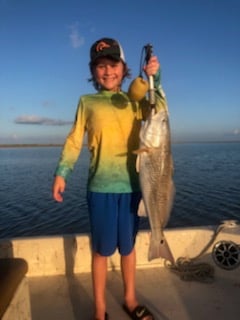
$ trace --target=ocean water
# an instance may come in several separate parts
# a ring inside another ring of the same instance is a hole
[[[61,147],[29,147],[25,148],[0,148],[0,238],[27,236],[39,236],[89,232],[89,224],[86,200],[86,186],[89,156],[87,148],[84,147],[77,163],[75,169],[68,182],[63,203],[57,203],[52,199],[51,190],[54,171],[61,152]],[[176,187],[176,195],[170,219],[167,227],[172,228],[190,226],[218,225],[221,221],[230,219],[239,220],[240,214],[240,142],[236,143],[197,143],[173,144],[172,149],[175,168],[174,179]],[[148,218],[141,218],[141,229],[149,229]]]

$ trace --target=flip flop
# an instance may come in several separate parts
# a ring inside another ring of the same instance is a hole
[[[126,305],[123,305],[123,308],[124,310],[129,316],[132,320],[140,320],[145,318],[151,316],[152,319],[150,320],[154,320],[153,314],[144,306],[142,306],[138,305],[134,310],[130,311]]]

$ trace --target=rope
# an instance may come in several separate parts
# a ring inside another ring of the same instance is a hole
[[[214,233],[212,237],[205,247],[201,250],[199,254],[192,258],[182,257],[178,258],[174,264],[165,260],[165,266],[171,271],[178,275],[182,280],[187,281],[197,281],[206,283],[210,283],[214,281],[214,275],[215,271],[213,266],[208,263],[201,262],[197,263],[194,261],[201,257],[208,249],[213,243],[216,239],[218,235],[223,229],[228,228],[234,228],[238,225],[235,221],[231,220],[229,221],[225,221],[220,225],[218,227]]]
[[[209,283],[213,282],[214,278],[214,267],[207,263],[194,263],[193,260],[187,258],[181,257],[180,258],[179,257],[175,263],[176,264],[165,264],[166,267],[179,276],[181,280],[188,281],[196,281],[200,282]]]

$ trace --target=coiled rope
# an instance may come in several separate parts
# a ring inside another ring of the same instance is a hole
[[[174,264],[168,261],[165,261],[165,267],[179,276],[181,280],[188,281],[197,281],[206,283],[210,283],[214,281],[214,277],[215,271],[214,267],[208,263],[202,262],[196,262],[196,260],[200,258],[208,249],[213,243],[216,239],[218,235],[223,229],[228,228],[233,228],[237,226],[237,223],[233,220],[228,220],[230,221],[225,221],[220,225],[218,227],[210,240],[207,244],[201,251],[198,255],[192,258],[184,257],[179,257]]]
[[[183,257],[181,257],[176,260],[175,264],[167,263],[165,265],[166,267],[179,276],[181,280],[188,281],[196,281],[208,283],[213,282],[214,278],[214,267],[207,263],[196,263],[191,259]]]

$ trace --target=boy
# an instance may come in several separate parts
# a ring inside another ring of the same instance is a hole
[[[90,69],[94,86],[97,90],[97,94],[85,95],[80,98],[74,124],[66,140],[58,166],[55,173],[55,179],[53,185],[53,198],[57,201],[63,201],[62,193],[64,192],[67,178],[72,170],[79,156],[83,140],[84,134],[87,133],[89,150],[91,155],[87,188],[87,194],[91,231],[92,253],[92,274],[95,309],[94,320],[100,320],[109,319],[106,310],[105,292],[107,273],[107,257],[112,255],[117,248],[121,256],[121,268],[124,286],[124,309],[132,319],[154,320],[153,316],[147,308],[139,305],[135,291],[135,273],[136,261],[134,245],[138,228],[139,218],[136,213],[141,196],[138,177],[135,167],[136,158],[133,151],[139,148],[139,133],[142,120],[146,117],[150,107],[148,102],[145,98],[139,102],[130,101],[128,95],[121,90],[122,82],[129,74],[123,51],[120,45],[116,40],[109,38],[102,38],[93,44],[90,51]],[[160,66],[157,57],[151,57],[144,69],[147,76],[153,75],[155,80],[159,79],[159,70]],[[166,107],[166,101],[156,89],[156,101],[157,107]]]

